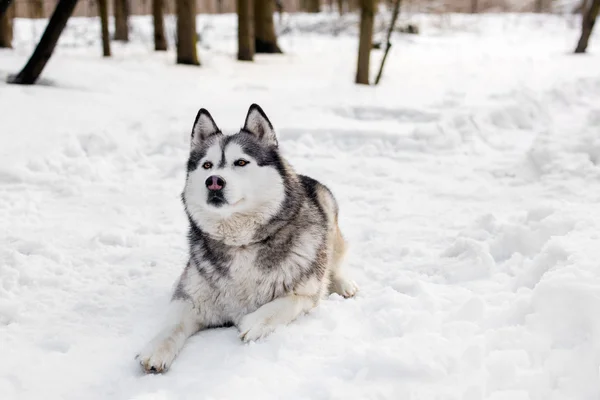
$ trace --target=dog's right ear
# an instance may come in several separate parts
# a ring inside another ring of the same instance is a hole
[[[212,136],[222,134],[220,130],[211,116],[209,112],[205,109],[201,108],[198,113],[195,120],[192,131],[191,140],[191,144],[192,148],[199,146],[202,142]]]

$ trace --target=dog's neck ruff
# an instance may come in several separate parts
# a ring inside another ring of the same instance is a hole
[[[192,223],[203,232],[212,239],[221,242],[226,245],[234,247],[242,247],[264,242],[274,235],[284,227],[292,219],[297,215],[301,207],[299,202],[295,201],[291,198],[287,198],[289,200],[282,203],[276,208],[272,205],[266,205],[259,209],[246,212],[236,212],[229,216],[225,217],[215,214],[203,212],[197,216],[202,218],[195,218],[193,210],[187,209],[191,223]]]
[[[226,218],[216,219],[210,223],[202,226],[203,229],[212,239],[220,241],[229,246],[240,247],[260,242],[262,240],[255,240],[256,233],[263,225],[267,223],[269,218],[263,214],[254,212],[255,213],[235,213]]]

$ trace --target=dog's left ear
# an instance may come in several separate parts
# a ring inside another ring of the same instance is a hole
[[[191,138],[191,147],[193,148],[201,144],[201,142],[214,135],[222,134],[209,112],[203,108],[199,110],[197,115],[193,126]]]
[[[269,145],[277,147],[278,143],[275,132],[271,123],[264,112],[261,107],[256,104],[252,104],[249,109],[248,113],[246,117],[243,129],[254,135],[261,141]]]

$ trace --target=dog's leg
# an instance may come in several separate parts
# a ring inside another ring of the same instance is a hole
[[[168,318],[163,329],[154,339],[150,341],[140,353],[136,356],[146,373],[161,373],[167,370],[182,348],[186,340],[200,329],[200,321],[198,313],[191,302],[179,299],[176,299],[171,301]]]
[[[332,278],[331,286],[332,292],[336,293],[346,298],[350,298],[356,295],[358,291],[358,285],[354,281],[349,279],[345,277],[338,271],[336,271]]]
[[[346,251],[346,244],[336,221],[335,230],[333,236],[333,254],[331,276],[330,291],[338,294],[346,298],[353,297],[358,291],[358,287],[355,282],[345,277],[341,270],[341,263]]]
[[[276,299],[264,305],[253,312],[243,317],[238,325],[240,332],[240,338],[245,342],[257,340],[266,336],[275,330],[277,326],[288,324],[294,320],[302,313],[310,311],[319,302],[313,297],[294,294],[290,295]]]

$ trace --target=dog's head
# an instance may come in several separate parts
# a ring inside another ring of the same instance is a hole
[[[264,222],[277,213],[285,197],[285,167],[278,151],[278,142],[272,125],[262,109],[254,103],[249,109],[243,128],[235,135],[223,135],[211,116],[204,108],[198,112],[192,131],[190,154],[187,167],[187,176],[183,199],[189,216],[204,229],[234,215],[245,215]]]

